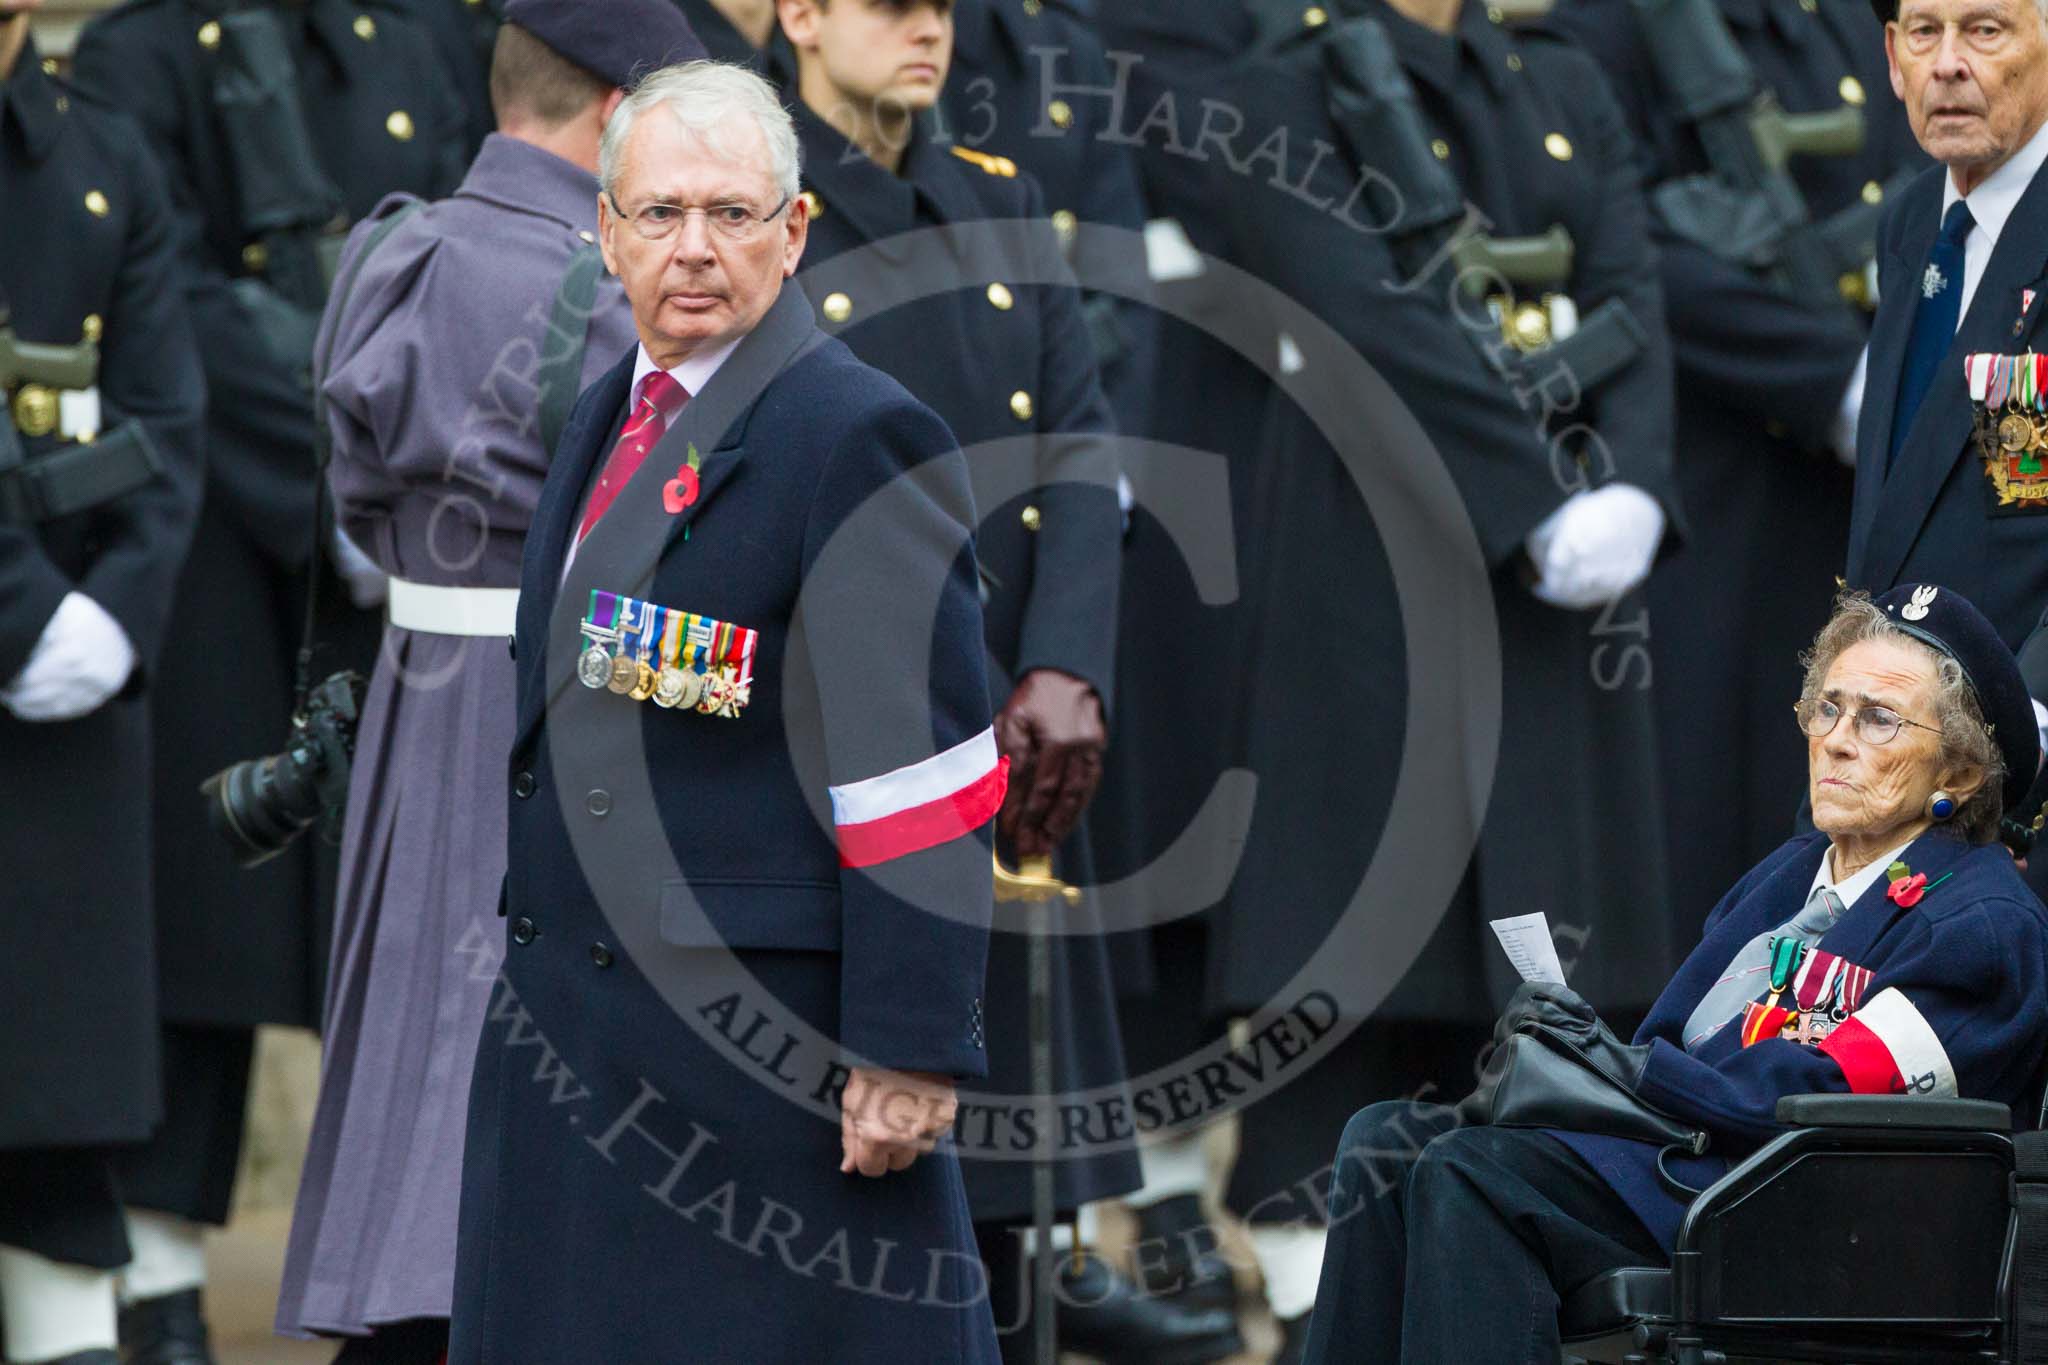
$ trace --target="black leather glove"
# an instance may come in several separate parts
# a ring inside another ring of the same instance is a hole
[[[1652,1051],[1651,1045],[1631,1045],[1619,1039],[1585,1000],[1564,985],[1530,981],[1518,988],[1496,1025],[1494,1036],[1496,1047],[1526,1024],[1539,1024],[1552,1029],[1570,1041],[1589,1062],[1630,1093],[1636,1092]]]

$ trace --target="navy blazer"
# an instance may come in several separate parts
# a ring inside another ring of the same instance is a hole
[[[2043,309],[2048,306],[2048,176],[2037,175],[2008,219],[1950,349],[1895,461],[1886,470],[1897,392],[1927,252],[1938,232],[1946,168],[1935,165],[1915,181],[1886,215],[1879,242],[1881,301],[1870,340],[1868,376],[1858,430],[1857,470],[1846,572],[1850,584],[1876,593],[1908,580],[1946,584],[1965,593],[1996,626],[2010,647],[2018,648],[2037,623],[2048,593],[2048,511],[1994,512],[1995,499],[1974,447],[1963,358],[1972,353],[2018,354],[2043,346]]]
[[[1790,1094],[1912,1091],[2008,1102],[2017,1127],[2031,1127],[2042,1095],[2044,1048],[2048,1043],[2048,909],[2027,889],[2002,845],[1967,845],[1950,832],[1935,830],[1916,840],[1900,858],[1913,872],[1926,874],[1929,888],[1912,908],[1894,904],[1882,877],[1859,897],[1814,947],[1868,973],[1854,988],[1854,1013],[1817,1045],[1776,1037],[1741,1047],[1739,1022],[1722,1028],[1695,1052],[1686,1052],[1681,1036],[1688,1017],[1747,941],[1790,920],[1804,902],[1829,841],[1818,831],[1795,838],[1764,860],[1722,899],[1707,920],[1703,937],[1662,993],[1634,1040],[1654,1048],[1639,1091],[1646,1101],[1710,1133],[1712,1145],[1705,1158],[1673,1157],[1666,1165],[1679,1180],[1702,1189],[1743,1155],[1784,1130],[1774,1117],[1777,1099]],[[1667,1249],[1673,1245],[1685,1207],[1658,1181],[1654,1144],[1574,1133],[1557,1133],[1625,1200]]]

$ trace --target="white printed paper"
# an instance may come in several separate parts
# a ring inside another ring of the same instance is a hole
[[[1544,913],[1538,912],[1489,922],[1510,961],[1524,981],[1565,985],[1565,978]]]

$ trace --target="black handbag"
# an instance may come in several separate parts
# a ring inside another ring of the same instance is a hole
[[[1525,1020],[1496,1049],[1480,1085],[1466,1103],[1466,1112],[1476,1122],[1509,1127],[1531,1127],[1589,1133],[1645,1141],[1699,1155],[1707,1150],[1709,1135],[1645,1103],[1622,1079],[1610,1075],[1562,1029],[1540,1021]]]

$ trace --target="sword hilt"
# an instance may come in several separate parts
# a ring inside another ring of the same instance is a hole
[[[1013,871],[1004,866],[998,853],[992,856],[995,900],[999,903],[1020,903],[1043,904],[1059,898],[1069,905],[1078,905],[1083,897],[1080,889],[1065,883],[1053,875],[1050,857],[1040,856],[1020,859],[1017,870]]]

